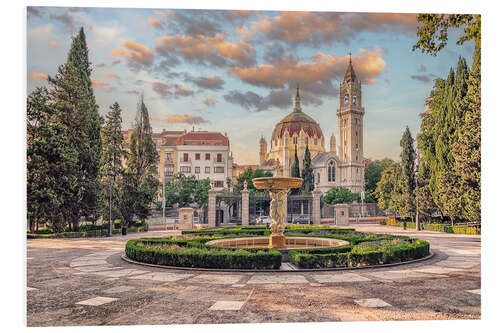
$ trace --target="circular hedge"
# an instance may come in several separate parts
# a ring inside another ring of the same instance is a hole
[[[126,245],[126,256],[133,260],[146,263],[179,267],[223,269],[279,269],[282,261],[282,254],[278,249],[260,248],[251,248],[239,249],[205,244],[210,240],[230,238],[268,236],[270,231],[264,226],[237,226],[235,227],[207,228],[183,232],[182,238],[175,237],[157,238],[142,238],[128,241]],[[429,255],[429,243],[423,240],[403,236],[357,232],[353,229],[324,226],[301,226],[292,225],[286,227],[285,236],[312,237],[332,238],[349,241],[349,245],[333,247],[288,250],[288,256],[291,263],[301,269],[319,269],[345,267],[357,267],[396,263],[423,258]]]

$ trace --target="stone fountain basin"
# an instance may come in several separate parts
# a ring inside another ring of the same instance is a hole
[[[302,184],[302,178],[290,177],[262,177],[258,178],[254,178],[253,181],[255,188],[260,189],[280,190],[284,190],[292,188],[299,188]]]
[[[315,237],[288,237],[287,235],[284,248],[280,248],[277,250],[303,249],[314,248],[336,247],[340,246],[349,245],[348,241],[336,239]],[[247,237],[241,238],[219,239],[210,241],[206,243],[208,245],[237,248],[267,248],[269,244],[269,236],[265,237]]]

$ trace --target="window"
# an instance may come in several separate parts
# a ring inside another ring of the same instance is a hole
[[[210,154],[208,153],[206,154],[205,155],[205,160],[210,160]]]
[[[217,181],[214,181],[214,187],[219,188],[225,187],[224,186],[224,181],[220,181],[221,180]]]
[[[181,172],[186,173],[191,173],[191,167],[189,166],[181,166]]]
[[[200,173],[200,167],[195,167],[195,173],[198,174]]]
[[[314,145],[317,145],[317,139],[315,137],[314,141]]]
[[[353,105],[356,105],[356,96],[353,96]]]
[[[308,136],[307,138],[306,136],[305,141],[306,147],[308,144]]]
[[[171,161],[172,159],[172,153],[171,152],[167,152],[166,155],[166,160],[167,160]]]
[[[183,156],[183,160],[184,162],[188,162],[188,153],[184,153]]]
[[[348,94],[345,94],[344,99],[344,105],[347,105],[348,103],[349,98]]]
[[[200,153],[196,153],[195,156],[195,160],[200,160]]]
[[[164,173],[167,177],[169,176],[173,176],[174,166],[173,164],[166,164],[165,167]]]
[[[297,142],[297,137],[293,137],[293,144],[295,144],[296,146]]]
[[[224,173],[224,167],[214,167],[214,173]]]
[[[328,167],[328,182],[334,182],[335,180],[335,165],[333,160],[329,162]]]
[[[222,162],[222,154],[217,154],[217,162]]]
[[[316,178],[317,181],[315,182],[319,184],[320,182],[320,173],[317,173],[317,180]]]
[[[205,172],[206,174],[210,174],[210,167],[205,167]]]

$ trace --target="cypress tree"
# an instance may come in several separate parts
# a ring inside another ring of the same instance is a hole
[[[414,142],[409,129],[407,126],[400,142],[400,145],[402,149],[401,156],[401,161],[400,176],[398,180],[397,186],[399,194],[398,213],[403,217],[413,217],[415,213],[415,174],[414,169],[415,157]]]
[[[303,181],[302,186],[302,190],[306,192],[310,192],[313,190],[314,186],[314,180],[313,171],[311,165],[311,157],[310,152],[308,148],[307,144],[304,156],[303,164],[302,177]]]
[[[300,172],[299,161],[297,153],[297,147],[295,144],[294,161],[291,168],[291,177],[295,177],[300,178]]]

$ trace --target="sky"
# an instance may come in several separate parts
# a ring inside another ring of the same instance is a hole
[[[399,142],[405,127],[409,126],[414,137],[418,132],[421,113],[425,111],[424,100],[431,92],[435,78],[445,77],[461,55],[471,65],[473,50],[472,41],[457,47],[456,42],[459,31],[451,31],[448,44],[436,57],[411,50],[417,39],[417,14],[262,11],[193,10],[168,9],[27,7],[27,94],[39,86],[47,85],[47,76],[53,76],[66,60],[72,38],[82,26],[86,34],[90,60],[93,67],[91,78],[100,114],[105,115],[116,100],[123,109],[123,129],[132,128],[139,96],[143,92],[154,131],[194,129],[227,133],[236,164],[258,164],[259,139],[262,135],[269,142],[275,124],[293,110],[293,99],[296,87],[300,86],[302,110],[320,123],[327,144],[332,134],[338,135],[336,111],[339,105],[338,89],[345,73],[350,52],[356,74],[362,81],[362,99],[365,110],[364,125],[364,157],[373,159],[390,158],[398,160],[400,152]]]

